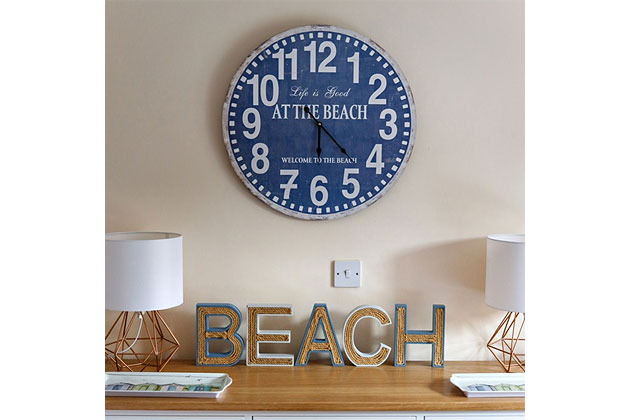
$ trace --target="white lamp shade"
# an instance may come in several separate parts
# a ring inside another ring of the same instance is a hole
[[[488,305],[497,309],[512,312],[525,313],[525,236],[520,234],[497,234],[488,236],[487,243],[486,272],[486,281],[485,298]]]
[[[105,248],[106,264],[106,288],[105,299],[106,309],[122,311],[148,311],[165,309],[177,306],[183,303],[183,266],[182,235],[175,233],[149,232],[122,232],[106,234]]]

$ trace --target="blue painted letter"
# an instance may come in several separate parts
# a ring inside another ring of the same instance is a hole
[[[242,338],[237,332],[241,323],[241,314],[237,307],[231,304],[197,304],[197,365],[204,366],[228,366],[235,365],[240,359],[242,355],[244,347],[244,343]],[[227,340],[232,346],[232,350],[224,353],[214,353],[210,352],[210,344],[211,340]],[[226,327],[210,327],[209,322],[212,316],[216,317],[220,316],[228,318],[229,322]]]
[[[444,367],[444,341],[445,319],[445,305],[433,305],[433,329],[430,331],[407,330],[407,304],[395,304],[395,333],[394,366],[406,366],[406,344],[432,344],[432,367]]]
[[[340,350],[339,346],[326,304],[315,304],[312,311],[295,364],[297,366],[306,366],[310,357],[310,353],[314,351],[321,352],[328,352],[330,355],[332,366],[343,366],[344,362]],[[323,339],[315,338],[317,331],[321,327],[324,335]]]

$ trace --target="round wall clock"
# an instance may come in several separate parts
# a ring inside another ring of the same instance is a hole
[[[412,151],[415,132],[415,110],[411,90],[400,68],[384,50],[371,40],[352,31],[332,26],[310,26],[292,29],[271,38],[250,54],[237,71],[229,88],[223,111],[223,136],[233,168],[251,192],[274,209],[291,216],[309,220],[330,219],[349,215],[374,203],[388,191],[403,171]]]

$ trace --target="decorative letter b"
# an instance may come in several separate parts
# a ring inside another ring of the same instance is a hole
[[[240,359],[243,352],[244,344],[242,337],[237,333],[241,322],[241,313],[234,305],[228,304],[197,304],[197,365],[204,366],[228,366],[235,365]],[[231,343],[232,347],[231,351],[224,353],[210,353],[210,340],[226,340]],[[229,324],[225,327],[209,327],[209,321],[212,316],[216,317],[221,316],[229,319]]]

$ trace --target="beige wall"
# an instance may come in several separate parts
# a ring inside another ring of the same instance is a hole
[[[522,1],[406,1],[312,1],[244,2],[234,1],[107,2],[106,132],[106,231],[161,230],[180,232],[184,235],[185,304],[165,312],[182,344],[178,358],[195,358],[195,304],[199,302],[232,302],[244,312],[247,303],[293,303],[294,316],[287,320],[263,322],[263,326],[293,330],[293,343],[262,348],[296,353],[314,302],[327,302],[338,334],[349,311],[360,304],[378,304],[392,315],[395,302],[409,304],[409,328],[430,329],[432,303],[446,304],[446,360],[491,359],[484,345],[502,314],[484,305],[485,235],[524,231],[524,14]],[[378,42],[401,66],[411,86],[416,102],[418,127],[414,151],[403,175],[382,201],[352,216],[330,221],[306,221],[288,217],[267,207],[247,190],[231,168],[222,138],[221,112],[228,85],[242,60],[264,40],[287,29],[309,24],[331,24],[354,30]],[[335,259],[356,259],[363,260],[363,286],[359,289],[331,288],[331,262]],[[382,328],[365,321],[356,340],[364,352],[376,349],[380,340],[393,346],[393,327]],[[429,359],[430,346],[410,346],[409,359]]]

